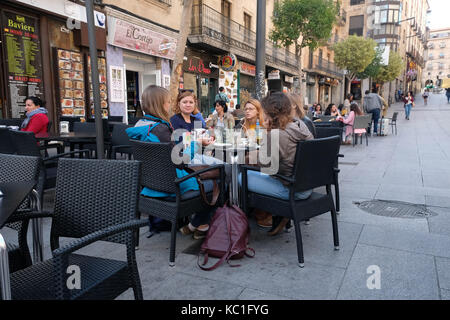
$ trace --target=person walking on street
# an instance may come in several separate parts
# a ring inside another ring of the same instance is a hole
[[[410,116],[411,109],[414,105],[414,98],[411,91],[409,91],[404,99],[405,109],[405,119],[409,120]]]
[[[449,104],[450,102],[450,88],[447,88],[446,90],[446,94],[448,102]]]
[[[364,98],[363,109],[365,113],[370,113],[372,114],[372,118],[374,122],[374,132],[377,136],[378,134],[378,122],[380,118],[380,115],[383,104],[381,97],[376,93],[374,92],[372,93],[371,94],[369,90],[366,90]]]
[[[427,105],[427,101],[429,96],[429,89],[427,88],[425,88],[422,96],[423,96],[424,101],[424,105]]]

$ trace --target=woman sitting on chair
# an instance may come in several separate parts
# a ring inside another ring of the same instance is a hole
[[[35,135],[39,134],[43,134],[47,133],[47,131],[49,120],[47,115],[48,111],[45,109],[44,102],[40,99],[36,97],[28,97],[25,99],[26,107],[25,105],[26,115],[26,119],[22,122],[20,131],[34,132]]]
[[[257,124],[259,124],[260,128],[263,128],[264,119],[261,104],[258,100],[254,99],[250,99],[245,105],[244,109],[245,115],[241,122],[235,127],[242,129],[243,133],[244,133],[245,137],[250,138],[255,137],[256,132]]]
[[[279,150],[278,154],[270,154],[270,164],[279,164],[279,168],[277,172],[271,169],[267,171],[270,175],[262,172],[248,171],[248,189],[253,192],[267,195],[285,200],[289,198],[289,190],[283,181],[271,176],[273,174],[278,174],[286,176],[292,176],[294,167],[295,156],[298,142],[306,140],[312,140],[313,136],[306,125],[300,120],[293,118],[291,101],[285,93],[277,92],[265,98],[261,102],[264,113],[265,126],[268,131],[267,136],[263,138],[262,146],[262,150],[267,149],[268,144],[272,136],[279,136]],[[269,231],[269,235],[276,235],[285,227],[290,219],[285,218],[281,219],[276,219],[279,223],[274,223],[271,230]],[[313,190],[303,192],[299,192],[294,195],[297,200],[303,200],[309,198]],[[261,164],[261,168],[267,166]]]
[[[353,133],[353,126],[356,116],[361,116],[364,114],[363,113],[360,109],[356,103],[352,103],[350,107],[350,112],[348,116],[344,118],[345,117],[338,117],[337,120],[343,122],[346,126],[345,135],[343,144],[348,145],[352,144],[351,138]],[[366,132],[366,129],[355,129],[355,134],[359,134],[360,135]]]

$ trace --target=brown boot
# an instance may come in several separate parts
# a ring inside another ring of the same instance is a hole
[[[274,236],[278,234],[283,230],[290,219],[288,218],[283,218],[278,225],[273,230],[268,232],[269,237],[270,236]]]
[[[272,215],[269,213],[265,211],[259,209],[255,209],[253,213],[255,217],[257,224],[261,227],[268,228],[272,227]]]

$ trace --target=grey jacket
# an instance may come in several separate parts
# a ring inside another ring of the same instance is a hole
[[[376,109],[381,109],[383,105],[383,102],[381,98],[378,94],[374,93],[370,93],[366,95],[365,94],[364,99],[363,106],[364,112],[368,113],[369,112]]]

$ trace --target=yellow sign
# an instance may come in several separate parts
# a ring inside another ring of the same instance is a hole
[[[446,79],[442,79],[442,83],[441,87],[444,88],[450,88],[450,79],[448,78],[444,78]]]

